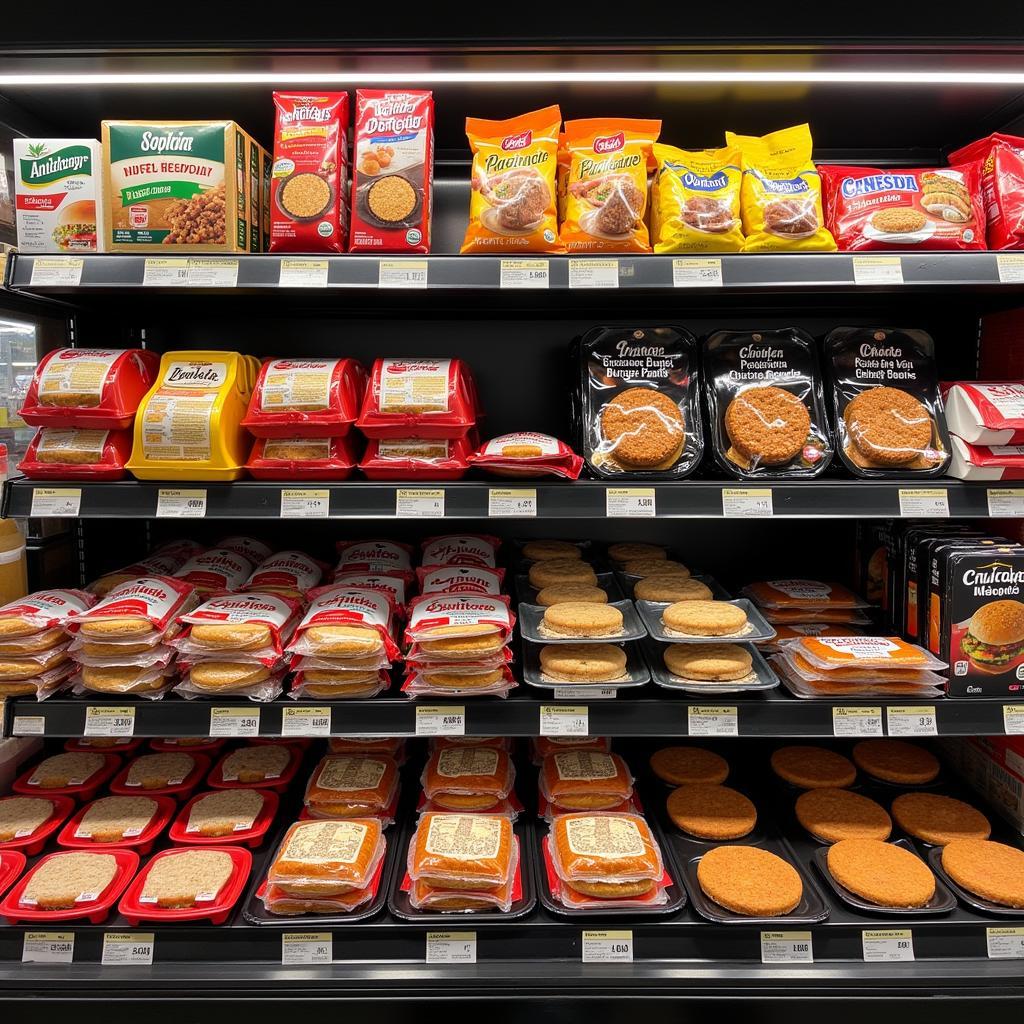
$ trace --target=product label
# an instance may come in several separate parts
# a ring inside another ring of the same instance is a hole
[[[32,263],[30,287],[76,287],[80,284],[84,266],[84,260],[80,258],[35,258]],[[40,243],[37,251],[42,251],[47,244],[45,228],[39,228]],[[23,218],[19,216],[19,244],[21,239],[21,225]]]
[[[795,601],[804,603],[827,604],[831,598],[832,588],[826,584],[817,581],[798,579],[788,579],[784,580],[772,580],[767,586],[780,592]]]
[[[142,443],[145,458],[154,461],[208,461],[211,457],[211,422],[219,393],[187,392],[168,392],[161,388],[147,403],[143,418]]]
[[[495,550],[492,541],[469,535],[453,535],[435,539],[424,546],[422,557],[423,566],[438,565],[449,566],[470,565],[493,569],[495,565]]]
[[[761,931],[761,963],[814,963],[811,931]]]
[[[153,963],[155,940],[155,933],[104,933],[101,963],[123,965],[128,964],[149,965]]]
[[[890,737],[913,736],[934,736],[938,734],[936,722],[935,706],[890,706],[886,708],[887,718],[887,732]]]
[[[314,864],[325,864],[329,863],[348,864],[356,863],[367,838],[368,826],[355,822],[333,821],[303,823],[292,832],[284,848],[278,855],[279,860],[291,860]]]
[[[1024,927],[1018,926],[986,928],[987,956],[991,959],[1024,959]]]
[[[587,705],[540,705],[539,735],[543,736],[589,736],[589,711]],[[559,690],[569,688],[556,688],[555,695],[556,699],[560,697]],[[587,689],[578,686],[576,690]],[[588,697],[593,694],[587,692]]]
[[[396,518],[422,518],[445,517],[445,491],[441,489],[413,488],[397,488],[395,493],[396,497],[396,505],[395,514]]]
[[[465,707],[452,705],[431,706],[417,705],[415,709],[415,732],[416,736],[465,735]]]
[[[900,650],[900,645],[885,637],[831,637],[824,636],[816,638],[815,642],[843,656],[843,660],[857,661],[862,660],[890,660],[890,655]]]
[[[520,488],[512,489],[490,488],[488,492],[488,517],[511,517],[516,518],[537,517],[537,490],[533,488]]]
[[[325,409],[329,406],[330,386],[338,360],[290,360],[280,359],[270,361],[264,368],[262,381],[260,409],[268,413],[289,410],[313,411]]]
[[[229,707],[211,707],[210,716],[209,737],[218,737],[258,736],[260,723],[260,709],[237,708]]]
[[[1012,705],[1006,704],[1003,708],[1004,733],[1007,735],[1024,735],[1024,705]]]
[[[654,487],[640,488],[611,488],[606,489],[606,517],[653,517],[657,516],[656,507],[656,492]]]
[[[379,265],[378,278],[378,287],[384,288],[427,289],[428,283],[429,262],[425,260],[381,260]]]
[[[82,494],[81,488],[62,488],[34,487],[32,491],[32,499],[30,511],[30,517],[46,518],[77,517],[80,513]]]
[[[84,736],[132,736],[134,732],[135,720],[135,708],[130,706],[88,705],[86,709],[84,728]]]
[[[379,407],[382,412],[402,412],[406,413],[445,412],[449,410],[450,390],[453,373],[452,362],[447,359],[432,361],[412,361],[384,359],[379,370]]]
[[[578,781],[587,781],[616,779],[619,773],[616,763],[610,755],[598,752],[584,751],[567,751],[554,754],[555,767],[559,780]]]
[[[282,737],[303,737],[330,736],[331,730],[331,708],[327,706],[308,706],[304,705],[297,707],[286,707],[282,709],[282,716],[281,733]]]
[[[833,729],[833,735],[837,737],[850,737],[883,736],[881,706],[859,706],[833,707],[832,711]]]
[[[549,261],[545,259],[502,259],[500,263],[500,289],[549,288]]]
[[[720,258],[678,258],[673,260],[673,287],[719,287],[723,285],[722,262]]]
[[[315,260],[283,259],[280,264],[279,279],[278,283],[280,287],[326,287],[328,283],[328,271],[329,265],[327,260]]]
[[[74,932],[25,932],[23,941],[22,963],[73,963],[75,936]]]
[[[193,489],[159,488],[157,499],[157,506],[155,514],[157,518],[205,518],[207,493],[206,489]]]
[[[78,463],[95,462],[100,460],[109,432],[104,430],[46,428],[41,431],[36,450],[37,456],[47,455],[52,457],[39,461],[57,462],[62,461]]]
[[[565,819],[565,832],[570,850],[575,855],[589,857],[641,857],[645,855],[646,849],[644,838],[635,822],[629,818],[611,815],[574,818]]]
[[[100,398],[114,364],[124,353],[120,350],[74,349],[62,349],[46,362],[39,374],[37,391],[40,404],[49,405],[69,405],[84,404],[87,398]]]
[[[633,930],[599,931],[585,929],[582,933],[581,947],[582,963],[633,962]]]
[[[329,758],[314,781],[315,785],[325,789],[340,792],[349,792],[375,789],[380,785],[386,770],[386,762],[366,758],[336,757]]]
[[[281,965],[318,964],[332,963],[333,958],[333,938],[330,932],[315,933],[310,931],[300,933],[282,933]]]
[[[852,262],[854,281],[855,285],[904,284],[901,258],[897,256],[853,256]]]
[[[738,736],[738,710],[736,706],[713,707],[689,706],[687,710],[688,726],[688,736]]]
[[[751,518],[772,517],[774,513],[772,488],[722,488],[722,513],[724,518]]]
[[[452,748],[442,751],[439,756],[436,768],[437,775],[447,778],[457,778],[465,776],[497,776],[499,758],[498,751],[492,748],[468,748]]]
[[[454,932],[428,931],[426,935],[426,963],[465,963],[471,964],[477,962],[477,936],[476,931]]]
[[[1024,518],[1024,489],[989,488],[987,492],[988,513],[991,518]]]
[[[865,962],[894,962],[911,961],[915,959],[912,933],[910,929],[865,930],[862,933],[863,958]]]
[[[430,818],[424,849],[426,853],[440,857],[466,861],[483,860],[492,860],[498,857],[507,820],[499,817],[464,815],[444,815],[434,814]]]
[[[899,508],[901,517],[930,519],[935,518],[949,518],[950,514],[948,500],[948,491],[944,488],[899,488]]]
[[[570,259],[568,263],[569,271],[569,288],[619,288],[619,264],[617,259]]]

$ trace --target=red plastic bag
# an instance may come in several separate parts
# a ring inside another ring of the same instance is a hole
[[[544,476],[553,476],[574,480],[579,477],[584,460],[557,438],[534,432],[517,432],[495,438],[487,442],[467,458],[471,466],[497,476],[532,478]]]
[[[381,481],[412,480],[445,481],[461,479],[469,470],[468,457],[473,449],[473,431],[466,437],[450,440],[425,440],[413,438],[369,441],[358,467],[368,479]]]
[[[949,162],[957,163],[975,160],[982,161],[982,188],[986,214],[988,247],[993,250],[1024,249],[1024,138],[996,133],[951,153]]]

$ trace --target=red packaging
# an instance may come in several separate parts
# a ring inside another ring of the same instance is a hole
[[[17,834],[11,839],[0,842],[0,853],[17,850],[21,851],[27,856],[34,856],[40,853],[44,847],[48,838],[62,825],[75,808],[75,800],[69,796],[54,796],[48,793],[40,794],[27,794],[49,801],[53,808],[48,818],[42,822],[37,827],[26,834]],[[0,797],[0,807],[8,799],[13,797]]]
[[[345,435],[357,418],[366,380],[365,370],[355,359],[272,359],[263,364],[242,425],[258,438],[328,437]]]
[[[1024,444],[1024,381],[983,382],[959,381],[940,384],[946,422],[950,433],[971,444],[1002,446]]]
[[[430,249],[433,159],[433,99],[430,91],[357,90],[353,152],[350,252],[368,252],[428,253]]]
[[[369,441],[359,468],[368,479],[381,481],[410,480],[444,481],[461,479],[469,469],[468,457],[473,449],[472,430],[468,436],[451,440],[423,440],[412,438]]]
[[[950,154],[950,162],[955,164],[975,160],[981,160],[981,179],[986,218],[988,247],[993,250],[1024,249],[1024,138],[996,133],[972,143]]]
[[[279,797],[275,792],[260,790],[263,805],[250,827],[240,829],[226,835],[212,836],[200,834],[196,827],[189,828],[192,809],[198,802],[211,795],[209,791],[200,793],[190,799],[177,815],[168,832],[168,839],[173,843],[181,845],[210,845],[243,844],[251,848],[257,848],[261,844],[277,813],[279,806]]]
[[[11,787],[13,793],[30,796],[41,796],[52,800],[56,796],[76,796],[84,801],[91,800],[102,786],[114,776],[121,767],[121,759],[114,754],[104,753],[102,765],[85,778],[72,780],[66,785],[58,787],[44,787],[39,785],[37,772],[53,758],[48,758],[28,769],[14,781]]]
[[[891,170],[846,166],[820,166],[828,227],[842,251],[953,250],[985,250],[985,213],[982,191],[980,162],[974,161],[938,169],[901,169]]]
[[[17,620],[19,627],[5,627],[5,639],[9,640],[54,628],[66,627],[70,619],[86,611],[96,603],[96,598],[91,594],[75,589],[40,590],[0,607],[0,620]]]
[[[150,576],[131,580],[116,587],[101,601],[93,607],[65,622],[65,628],[74,633],[79,633],[83,622],[110,618],[117,619],[140,617],[148,619],[155,631],[163,633],[185,609],[194,595],[194,587],[183,580],[164,576]]]
[[[322,645],[310,644],[305,635],[312,627],[349,626],[359,626],[374,631],[379,635],[385,653],[390,660],[398,658],[400,653],[393,637],[393,610],[387,595],[374,591],[342,587],[330,587],[323,590],[312,600],[304,617],[296,629],[296,636],[289,648],[289,653],[307,655],[323,654]]]
[[[208,659],[217,657],[218,651],[216,647],[199,644],[191,639],[192,627],[196,625],[239,624],[254,624],[267,627],[270,633],[270,642],[263,648],[253,650],[245,649],[245,656],[250,658],[269,655],[276,660],[282,656],[283,646],[289,638],[300,615],[302,606],[300,602],[274,593],[249,592],[219,596],[206,601],[193,611],[181,617],[179,621],[188,626],[186,632],[172,641],[172,646],[185,654],[198,654]],[[227,658],[228,650],[219,651]]]
[[[584,460],[558,439],[551,436],[534,432],[517,432],[495,438],[487,442],[468,457],[470,465],[497,476],[532,478],[542,476],[552,476],[575,480],[580,476]]]
[[[303,747],[290,748],[290,760],[278,776],[268,775],[259,781],[242,781],[236,778],[224,779],[224,762],[230,757],[232,752],[225,753],[210,772],[206,780],[206,785],[211,789],[219,790],[226,789],[251,789],[270,790],[276,793],[283,793],[294,778],[303,758]]]
[[[254,565],[258,565],[272,554],[273,550],[270,546],[255,538],[243,535],[233,535],[218,541],[215,546],[220,548],[224,548],[246,558]]]
[[[29,445],[24,458],[16,467],[29,479],[86,480],[120,480],[126,475],[125,464],[130,457],[132,446],[132,434],[131,430],[115,431],[96,429],[45,427],[38,430]]]
[[[195,587],[198,592],[207,594],[212,593],[218,594],[231,593],[239,589],[249,577],[253,570],[253,565],[248,559],[230,550],[223,548],[214,548],[191,557],[174,575],[177,579],[181,579]]]
[[[421,563],[422,567],[463,565],[490,568],[495,568],[497,551],[501,544],[501,539],[492,535],[470,534],[455,534],[425,538],[421,543]]]
[[[436,594],[453,594],[462,593],[488,595],[500,595],[504,574],[504,569],[465,565],[441,565],[425,568],[421,567],[416,569],[421,595]]]
[[[330,92],[317,94],[275,92],[272,97],[276,111],[271,186],[269,251],[274,252],[344,252],[348,227],[348,214],[345,194],[347,187],[347,134],[349,122],[349,99],[347,93]]]
[[[385,358],[374,361],[357,424],[358,428],[370,439],[453,439],[465,436],[475,425],[479,412],[476,386],[468,366],[459,359],[430,359]]]
[[[133,849],[141,855],[149,853],[157,838],[177,811],[177,803],[170,795],[153,796],[148,790],[144,795],[152,798],[156,806],[153,816],[140,833],[136,836],[124,835],[120,840],[113,842],[95,842],[88,836],[81,836],[77,834],[83,819],[92,805],[83,805],[63,827],[56,840],[58,846],[68,849],[85,849],[104,852],[116,849]]]
[[[1024,480],[1024,445],[1007,445],[995,446],[973,445],[954,435],[950,435],[952,460],[946,474],[952,477],[965,480],[1014,481]]]
[[[335,573],[331,586],[342,586],[352,588],[373,590],[382,593],[389,598],[396,612],[402,609],[406,602],[407,583],[401,576],[390,574],[375,574],[364,571],[343,571]],[[318,590],[308,596],[315,598],[320,591]]]
[[[258,566],[241,589],[248,591],[267,591],[281,593],[291,596],[303,595],[317,586],[322,578],[324,570],[323,564],[298,550],[280,551],[271,556]]]
[[[405,632],[405,640],[410,643],[496,632],[507,642],[515,622],[507,596],[472,596],[435,594],[421,596],[413,600],[409,607],[409,622]]]
[[[346,437],[256,439],[245,468],[254,479],[283,481],[294,480],[314,481],[343,480],[351,476],[357,461],[354,434]]]
[[[24,868],[26,863],[26,858],[24,854],[13,850],[7,851],[0,850],[0,897],[8,889]]]
[[[399,575],[410,585],[416,578],[411,566],[412,547],[408,544],[383,540],[356,541],[340,542],[336,546],[340,557],[335,573],[358,571],[388,575]]]

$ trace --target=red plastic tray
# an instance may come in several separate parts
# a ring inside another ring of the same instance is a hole
[[[2,895],[18,876],[24,868],[26,863],[25,855],[16,851],[6,851],[0,850],[0,895]]]
[[[253,848],[260,846],[279,809],[279,796],[273,791],[262,792],[264,803],[251,828],[223,836],[204,836],[187,832],[187,825],[193,805],[203,797],[210,795],[208,791],[196,795],[181,809],[171,826],[167,837],[174,843],[188,845],[216,846],[240,844]]]
[[[12,786],[12,792],[23,795],[52,797],[57,796],[75,796],[84,801],[90,800],[96,795],[100,788],[116,774],[122,763],[120,757],[114,754],[106,753],[104,766],[91,777],[82,784],[51,789],[44,789],[37,785],[30,785],[28,781],[41,761],[37,762],[16,779]]]
[[[112,794],[119,795],[173,796],[187,798],[201,781],[210,768],[210,759],[202,754],[193,754],[189,751],[195,762],[194,767],[180,784],[149,789],[138,786],[128,786],[125,781],[130,771],[131,763],[127,764],[110,783],[109,790]]]
[[[97,843],[88,838],[76,837],[75,832],[92,803],[84,805],[63,827],[56,840],[58,846],[70,849],[85,849],[97,852],[119,849],[132,849],[141,855],[149,854],[157,838],[174,815],[177,805],[175,800],[168,796],[153,796],[158,808],[149,823],[140,835],[135,837],[128,837],[116,842]],[[149,796],[149,792],[137,794]]]
[[[139,901],[148,873],[160,859],[185,852],[181,847],[163,851],[155,855],[137,875],[120,902],[118,912],[134,927],[144,920],[159,922],[191,921],[207,919],[215,925],[224,923],[243,892],[250,874],[253,856],[244,846],[222,846],[208,847],[229,854],[234,864],[234,872],[215,899],[206,904],[189,908],[167,909],[151,904],[144,904]]]
[[[28,856],[34,856],[40,853],[44,847],[48,838],[59,828],[75,808],[75,801],[69,797],[46,795],[41,798],[51,799],[54,808],[50,817],[39,826],[31,835],[0,842],[0,852],[16,850],[21,850]],[[0,798],[1,803],[6,798]]]
[[[70,752],[89,752],[112,753],[123,755],[137,752],[143,745],[145,741],[141,738],[131,737],[119,737],[115,739],[115,746],[104,746],[92,742],[90,738],[79,737],[70,739],[65,742],[64,749]]]
[[[73,851],[61,851],[42,858],[15,885],[0,904],[0,915],[13,925],[23,922],[53,922],[87,918],[91,924],[99,924],[107,918],[113,905],[124,891],[139,865],[139,856],[132,850],[116,849],[108,851],[117,861],[118,868],[114,878],[98,899],[82,903],[70,909],[44,911],[21,906],[19,902],[29,880],[42,864],[55,857],[65,856]]]
[[[253,737],[248,740],[248,745],[257,745],[284,744],[297,747],[305,750],[309,748],[314,741],[312,738],[304,737],[269,737]]]
[[[221,750],[226,742],[223,738],[208,738],[197,744],[182,745],[174,739],[160,738],[150,740],[150,749],[154,752],[212,753]]]
[[[281,775],[275,778],[268,778],[258,782],[225,781],[222,772],[224,762],[230,754],[226,753],[217,763],[207,777],[207,785],[213,789],[237,789],[241,788],[252,789],[267,789],[279,793],[285,792],[296,774],[303,757],[303,750],[288,744],[283,744],[290,747],[290,759]]]

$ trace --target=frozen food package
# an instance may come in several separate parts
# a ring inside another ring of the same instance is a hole
[[[37,431],[17,468],[29,479],[78,480],[120,480],[126,475],[126,464],[131,455],[132,435],[130,431],[113,431],[85,428],[40,427]]]
[[[805,579],[777,579],[755,582],[742,588],[740,593],[754,602],[759,608],[778,609],[796,608],[816,611],[823,609],[856,609],[870,607],[870,603],[839,583]]]
[[[574,453],[570,447],[553,436],[530,431],[521,431],[500,436],[487,441],[468,457],[470,465],[494,476],[529,478],[549,476],[573,480],[579,477],[583,464],[583,459]]]
[[[798,655],[815,668],[826,672],[843,669],[935,670],[948,668],[947,663],[937,658],[921,646],[909,643],[897,637],[871,636],[855,636],[843,637],[820,636],[798,638],[779,644],[784,654],[794,657]]]
[[[628,767],[619,755],[591,750],[571,749],[553,753],[545,757],[541,767],[539,783],[541,793],[547,801],[562,810],[603,810],[616,807],[633,796],[633,779]]]
[[[981,161],[981,185],[986,217],[986,239],[989,250],[1024,249],[1024,138],[1000,133],[995,133],[949,154],[949,162],[954,165],[975,160]]]
[[[355,436],[351,433],[343,437],[322,437],[256,438],[244,469],[255,479],[284,481],[295,480],[311,481],[345,480],[353,474],[358,458]]]
[[[27,637],[46,630],[65,627],[70,619],[86,611],[96,603],[96,596],[81,590],[69,589],[59,590],[40,590],[0,607],[0,641],[7,642],[17,638]]]
[[[421,775],[421,784],[426,797],[441,808],[456,811],[481,811],[490,809],[509,796],[514,783],[515,769],[507,752],[493,747],[481,746],[464,746],[433,751]]]
[[[388,810],[396,794],[399,782],[397,765],[391,758],[377,755],[364,755],[328,754],[318,764],[311,775],[305,792],[304,801],[311,815],[316,818],[380,817]]]
[[[230,550],[222,548],[211,548],[194,556],[172,575],[176,578],[181,579],[193,586],[199,594],[203,595],[232,593],[240,589],[253,571],[253,564],[246,558]]]
[[[399,576],[405,580],[407,584],[412,584],[416,578],[412,566],[412,546],[402,542],[377,539],[371,539],[363,541],[338,541],[339,562],[336,568],[335,573],[356,571]]]
[[[370,882],[385,851],[385,839],[379,818],[365,818],[340,821],[302,821],[292,824],[286,832],[267,872],[267,881],[289,895],[317,897],[342,895],[365,888]]]
[[[631,890],[616,893],[616,885],[626,889],[626,882],[650,882],[648,889],[661,881],[664,869],[660,848],[646,821],[637,814],[596,814],[575,813],[556,816],[552,824],[550,850],[554,868],[559,877],[584,894],[611,897],[617,895],[639,895]]]
[[[390,660],[398,659],[400,653],[394,639],[394,612],[389,597],[379,591],[341,586],[321,588],[313,597],[289,647],[290,653],[326,657],[366,657],[382,653]]]
[[[303,598],[319,584],[327,566],[298,549],[276,552],[256,567],[241,588],[246,591],[273,592],[297,599]]]
[[[945,420],[950,433],[970,445],[991,446],[1019,446],[1024,444],[1024,381],[1017,380],[981,382],[969,381],[943,382],[940,386],[944,406]]]
[[[84,638],[97,641],[115,640],[145,642],[156,636],[163,636],[174,624],[178,616],[188,611],[198,603],[195,588],[185,581],[164,576],[148,576],[125,582],[111,590],[104,599],[92,607],[68,620],[66,628]]]
[[[501,538],[486,534],[452,534],[425,538],[421,545],[421,566],[425,568],[441,566],[470,566],[495,568],[497,552],[501,545]]]
[[[443,439],[429,440],[414,438],[382,439],[370,439],[358,467],[368,479],[385,481],[402,480],[459,480],[470,470],[468,459],[474,448],[472,431],[466,436],[450,440]]]
[[[513,873],[514,839],[511,820],[499,815],[463,814],[434,812],[423,815],[410,842],[407,869],[412,881],[422,880],[437,888],[460,890],[488,889],[507,883]]]

